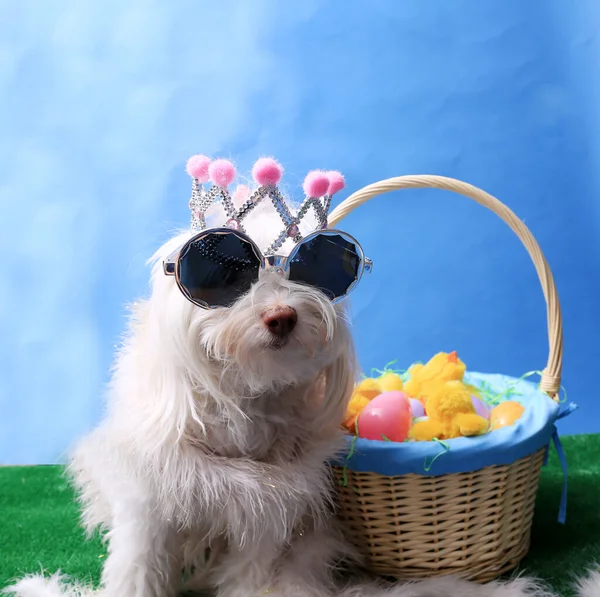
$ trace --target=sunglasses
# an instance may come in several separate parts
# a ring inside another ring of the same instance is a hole
[[[163,262],[164,274],[175,276],[176,282],[183,295],[194,304],[205,309],[229,307],[250,290],[251,286],[259,279],[261,272],[272,271],[294,282],[320,289],[333,303],[342,300],[356,287],[364,272],[371,272],[372,262],[365,256],[361,246],[353,237],[339,230],[320,230],[303,238],[287,257],[277,256],[263,256],[256,244],[244,233],[227,228],[217,228],[203,231],[193,237]]]

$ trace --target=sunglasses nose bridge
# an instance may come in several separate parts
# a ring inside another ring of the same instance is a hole
[[[272,275],[274,274],[286,279],[289,277],[289,271],[286,271],[286,258],[278,255],[270,255],[264,256],[259,273],[259,279],[263,279],[267,275]]]

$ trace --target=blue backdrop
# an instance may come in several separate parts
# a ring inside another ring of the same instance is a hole
[[[188,222],[189,180],[183,169],[188,156],[197,152],[233,158],[241,169],[249,169],[257,155],[276,155],[286,167],[286,184],[297,189],[310,168],[338,168],[347,175],[348,188],[337,200],[368,183],[400,174],[435,173],[464,179],[498,196],[524,219],[540,242],[554,271],[565,315],[565,387],[581,409],[563,423],[562,432],[600,432],[596,352],[600,326],[597,291],[600,271],[600,167],[600,74],[598,70],[600,6],[595,0],[530,0],[427,2],[312,0],[290,3],[273,0],[206,1],[106,0],[44,2],[0,0],[0,185],[2,266],[0,273],[0,463],[34,463],[59,461],[70,443],[98,421],[114,346],[123,327],[126,303],[147,292],[146,259],[173,228]],[[517,239],[494,215],[466,199],[439,191],[405,191],[377,199],[345,220],[344,227],[359,238],[376,265],[353,299],[355,330],[362,365],[366,370],[396,358],[404,365],[439,351],[457,349],[470,369],[516,375],[544,366],[547,353],[544,304],[533,267]]]

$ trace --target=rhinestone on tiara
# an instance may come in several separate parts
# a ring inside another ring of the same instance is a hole
[[[187,161],[187,172],[192,178],[192,193],[189,203],[192,230],[200,231],[206,228],[206,212],[214,202],[220,201],[227,216],[225,226],[237,231],[245,232],[243,221],[254,208],[266,199],[270,201],[282,220],[283,228],[281,232],[264,253],[266,255],[273,255],[289,237],[296,243],[302,239],[299,224],[312,207],[317,219],[318,229],[326,229],[331,200],[334,194],[344,188],[344,179],[341,173],[334,171],[325,172],[316,170],[308,173],[303,184],[305,198],[297,212],[293,212],[277,187],[283,172],[282,166],[272,158],[261,158],[253,165],[252,176],[258,187],[254,192],[242,185],[231,195],[228,188],[235,178],[235,166],[230,161],[222,159],[212,160],[204,155],[195,155]],[[211,185],[206,189],[203,184],[210,181]]]

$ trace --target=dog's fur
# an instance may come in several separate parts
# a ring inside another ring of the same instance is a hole
[[[386,585],[367,582],[340,583],[335,573],[343,562],[355,562],[355,554],[336,527],[326,462],[340,449],[340,425],[355,376],[353,343],[343,308],[331,304],[320,292],[290,282],[273,273],[265,276],[231,308],[204,311],[186,301],[172,278],[163,275],[161,261],[188,237],[184,233],[166,244],[155,256],[150,298],[133,306],[129,332],[117,358],[106,415],[96,430],[82,440],[74,452],[70,469],[81,498],[84,525],[88,532],[104,529],[109,551],[99,591],[71,585],[60,577],[29,576],[8,590],[18,597],[173,597],[184,589],[208,590],[220,597],[252,597],[266,594],[276,597],[527,597],[548,595],[540,586],[524,578],[481,586],[450,577],[403,585]],[[274,345],[260,318],[261,311],[277,305],[289,305],[298,311],[298,323],[286,345]],[[586,597],[598,595],[596,580],[580,593]]]

